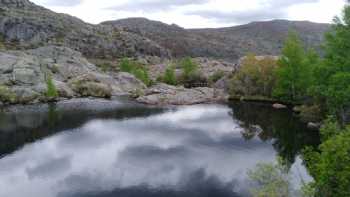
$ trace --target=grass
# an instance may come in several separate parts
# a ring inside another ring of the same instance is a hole
[[[49,74],[47,78],[47,79],[46,83],[47,87],[46,97],[51,98],[56,98],[58,97],[58,93],[56,87],[54,83],[51,75]]]
[[[11,91],[8,87],[1,85],[0,86],[0,101],[7,103],[14,103],[16,100],[16,94]]]
[[[153,83],[149,76],[148,71],[145,66],[142,65],[135,61],[130,60],[127,58],[123,58],[119,64],[118,66],[120,70],[120,71],[125,72],[131,73],[132,74],[141,81],[148,86],[152,85]]]

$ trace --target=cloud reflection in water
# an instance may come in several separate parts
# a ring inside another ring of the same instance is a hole
[[[247,193],[246,169],[252,168],[259,162],[274,161],[276,153],[270,142],[264,142],[256,138],[249,141],[244,140],[241,133],[243,130],[229,114],[231,108],[221,105],[196,105],[176,108],[157,115],[119,120],[115,119],[101,119],[89,121],[81,127],[59,133],[51,137],[32,143],[0,160],[0,189],[0,196],[20,197],[24,196],[31,197],[43,196],[48,197],[113,196],[203,196],[213,194],[219,196],[243,196]]]

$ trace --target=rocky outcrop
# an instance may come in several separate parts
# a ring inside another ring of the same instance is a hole
[[[199,58],[193,58],[193,61],[197,63],[198,65],[198,69],[200,73],[201,76],[207,80],[208,80],[214,75],[215,75],[220,72],[222,75],[222,77],[227,76],[234,72],[237,68],[237,65],[233,63],[226,62],[221,60],[217,60],[209,58],[201,57],[197,57]],[[168,61],[166,61],[161,63],[148,65],[148,69],[152,80],[156,80],[159,76],[163,76],[167,68],[167,67],[171,65],[175,67],[175,73],[178,78],[182,73],[181,65],[179,65],[179,63]]]
[[[222,101],[226,100],[228,98],[226,94],[222,90],[204,87],[189,89],[182,87],[177,87],[164,84],[158,84],[146,90],[146,91],[144,96],[140,96],[137,100],[138,102],[153,105],[189,105],[203,103],[208,103]]]
[[[132,75],[125,73],[120,73],[109,75],[99,72],[98,68],[86,60],[80,53],[65,47],[48,46],[32,50],[18,51],[12,51],[0,52],[0,98],[2,102],[21,103],[27,103],[38,102],[41,100],[45,100],[45,96],[47,89],[46,83],[49,75],[51,76],[58,92],[59,96],[65,98],[93,96],[91,97],[109,97],[119,95],[132,94],[137,90],[143,91],[147,87]]]

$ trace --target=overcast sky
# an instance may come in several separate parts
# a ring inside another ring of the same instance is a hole
[[[57,12],[67,13],[78,17],[87,22],[93,23],[97,23],[108,20],[112,20],[130,17],[145,17],[154,20],[158,20],[170,24],[174,23],[187,28],[218,27],[229,26],[248,23],[254,21],[277,19],[304,20],[329,23],[335,15],[339,15],[344,4],[345,0],[31,0],[35,3],[44,6]]]

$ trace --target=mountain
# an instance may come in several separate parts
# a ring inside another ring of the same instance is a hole
[[[64,46],[79,51],[86,57],[100,59],[110,59],[128,56],[158,56],[163,58],[191,56],[196,57],[210,57],[222,59],[236,60],[240,57],[250,52],[260,55],[278,55],[289,30],[293,29],[299,33],[306,46],[318,49],[323,39],[323,35],[329,28],[329,24],[321,24],[302,21],[302,22],[278,20],[263,22],[256,22],[240,26],[212,29],[185,29],[176,25],[169,25],[164,23],[143,18],[134,18],[112,21],[107,21],[97,25],[89,24],[75,17],[69,15],[57,13],[35,4],[27,0],[0,0],[0,47],[4,46],[8,49],[29,49],[47,45],[55,45]]]
[[[48,44],[63,45],[79,51],[88,57],[99,58],[114,58],[126,56],[145,55],[153,55],[163,57],[168,57],[169,55],[167,50],[161,47],[155,42],[144,37],[109,26],[97,25],[88,24],[77,18],[69,15],[56,13],[52,11],[37,5],[27,0],[0,0],[0,37],[4,45],[11,49],[21,49],[34,48]]]
[[[260,55],[275,55],[279,54],[284,41],[290,30],[297,31],[308,48],[313,48],[320,49],[320,43],[322,42],[324,33],[331,28],[329,24],[314,23],[305,21],[296,21],[278,20],[263,22],[255,22],[239,26],[223,28],[199,29],[185,29],[175,25],[169,25],[156,21],[149,20],[144,18],[131,18],[119,20],[103,22],[102,24],[120,28],[148,38],[155,41],[164,47],[170,50],[175,57],[187,55],[194,56],[204,56],[228,59],[236,59],[250,52]]]

